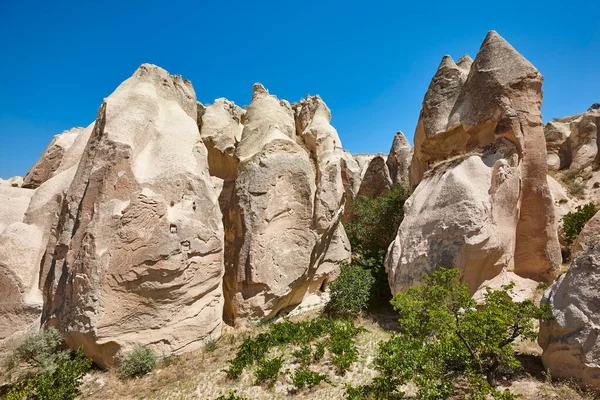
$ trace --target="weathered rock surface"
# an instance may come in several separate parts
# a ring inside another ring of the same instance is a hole
[[[345,192],[353,187],[353,178],[344,180],[342,170],[347,158],[336,131],[330,124],[330,111],[319,97],[310,97],[292,106],[270,94],[262,85],[256,83],[251,104],[247,107],[241,119],[243,126],[241,141],[233,143],[235,151],[230,161],[235,165],[235,174],[214,171],[214,175],[224,179],[221,206],[223,210],[226,236],[225,284],[225,320],[270,317],[288,307],[300,304],[304,298],[320,290],[339,271],[336,262],[349,257],[349,246],[340,220],[343,214],[346,197]],[[230,129],[224,129],[219,140],[232,145]],[[213,129],[203,115],[202,136],[206,137],[205,129]],[[221,119],[232,121],[234,113]],[[220,158],[226,152],[219,150]]]
[[[549,369],[553,378],[573,380],[583,386],[591,386],[596,389],[600,387],[600,368],[597,363],[600,358],[600,342],[598,338],[598,327],[600,323],[600,296],[598,290],[600,283],[600,243],[596,242],[575,258],[569,270],[563,275],[547,290],[542,299],[542,304],[548,304],[551,308],[554,319],[541,322],[538,342],[543,350],[542,358],[545,368]]]
[[[391,180],[393,184],[399,184],[409,189],[410,168],[413,150],[408,141],[402,132],[398,131],[394,137],[391,149],[387,158],[386,162],[389,172]]]
[[[587,251],[596,243],[600,242],[600,213],[596,213],[585,225],[574,242],[571,249],[571,256],[574,258],[580,253]]]
[[[581,114],[563,118],[555,119],[545,125],[545,135],[547,147],[548,159],[548,167],[551,170],[568,169],[575,169],[580,170],[589,167],[596,167],[600,165],[600,161],[598,153],[598,142],[600,139],[600,109],[590,107],[587,111]]]
[[[79,134],[75,142],[63,155],[60,165],[56,168],[54,176],[48,179],[35,190],[10,188],[0,190],[5,197],[0,206],[0,220],[8,225],[0,225],[0,269],[3,291],[7,295],[0,298],[0,346],[1,342],[19,338],[19,336],[30,330],[39,329],[39,321],[42,311],[42,294],[39,288],[40,265],[63,198],[72,180],[90,134],[93,128],[93,124]]]
[[[201,141],[197,125],[197,107],[195,94],[190,83],[155,66],[144,64],[106,99],[102,105],[73,180],[60,204],[60,211],[47,247],[40,274],[44,297],[43,324],[56,326],[65,334],[67,342],[74,348],[83,345],[86,353],[102,366],[114,364],[117,354],[137,344],[152,346],[159,354],[177,353],[199,347],[204,339],[219,336],[222,321],[223,297],[221,287],[223,272],[223,230],[216,192],[208,172],[207,150]]]
[[[14,176],[4,180],[5,179],[0,179],[0,186],[19,187],[21,187],[23,183],[23,177],[19,176]]]
[[[473,293],[483,283],[504,271],[513,272],[523,278],[548,281],[554,278],[561,261],[553,199],[548,187],[545,142],[540,110],[542,95],[541,86],[543,78],[533,66],[495,32],[491,31],[485,39],[475,60],[465,57],[455,64],[449,56],[444,57],[428,89],[415,133],[415,145],[411,168],[411,185],[416,189],[405,205],[405,216],[395,241],[390,246],[386,260],[392,291],[399,291],[420,280],[421,275],[442,266],[460,268]]]
[[[73,144],[79,134],[85,130],[85,128],[76,127],[55,136],[45,150],[40,158],[24,177],[22,186],[26,188],[36,188],[53,176],[60,166],[65,153]]]
[[[357,157],[359,165],[363,164],[361,175],[361,182],[359,187],[358,196],[377,197],[384,195],[389,191],[393,184],[387,162],[387,157],[383,154],[379,153],[371,157],[361,160],[361,156]]]

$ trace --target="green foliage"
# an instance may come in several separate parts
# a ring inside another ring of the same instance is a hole
[[[207,352],[213,352],[216,350],[217,346],[217,342],[215,339],[211,339],[207,341],[206,341],[204,345],[204,351]]]
[[[565,233],[565,237],[566,241],[569,245],[573,243],[587,222],[594,216],[596,212],[594,203],[589,203],[577,207],[576,211],[568,213],[562,217],[563,225],[563,229]]]
[[[156,357],[154,353],[151,349],[141,346],[136,346],[133,350],[126,354],[121,360],[119,371],[123,378],[130,378],[146,374],[154,368],[156,364]]]
[[[402,185],[395,185],[383,196],[375,198],[360,196],[354,199],[351,204],[350,211],[352,217],[351,221],[343,224],[352,247],[353,251],[359,251],[365,253],[372,252],[376,252],[387,249],[387,246],[393,241],[399,226],[404,216],[403,211],[404,203],[408,197],[408,192]]]
[[[294,351],[292,354],[296,359],[296,361],[304,367],[310,365],[312,357],[312,350],[310,345],[306,344],[303,344],[299,349]]]
[[[91,359],[84,357],[82,349],[80,347],[73,359],[65,358],[61,357],[56,359],[53,369],[47,369],[31,378],[16,385],[5,397],[6,400],[20,400],[24,399],[33,400],[69,400],[74,399],[80,394],[79,387],[81,383],[80,379],[89,369],[92,363]]]
[[[270,359],[262,358],[258,363],[258,367],[256,371],[256,385],[265,384],[269,387],[273,387],[279,375],[280,370],[283,364],[283,357],[275,357]]]
[[[341,267],[341,272],[337,279],[330,284],[330,300],[326,306],[326,311],[332,315],[355,315],[367,308],[371,297],[372,289],[375,283],[375,279],[370,271],[365,269],[358,265],[344,263]]]
[[[221,395],[214,400],[248,400],[247,398],[238,396],[236,392],[235,391],[231,391],[233,392],[230,392],[226,395]]]
[[[326,375],[314,372],[309,370],[302,369],[300,370],[296,370],[292,376],[292,382],[295,388],[299,390],[306,388],[311,388],[318,385],[323,381],[328,382],[329,381]]]
[[[30,372],[37,373],[42,373],[56,369],[59,361],[69,359],[70,350],[62,350],[63,344],[63,340],[61,335],[54,327],[49,329],[32,334],[27,336],[21,344],[12,352],[8,358],[6,368],[8,372],[13,372],[20,366],[24,364],[29,367]]]
[[[404,396],[397,388],[411,381],[418,387],[417,399],[446,399],[457,393],[454,384],[459,379],[465,383],[460,390],[475,399],[492,398],[506,400],[515,397],[507,391],[501,392],[495,389],[497,380],[502,371],[511,371],[521,366],[514,354],[513,343],[518,338],[534,340],[538,333],[534,325],[534,320],[551,318],[547,306],[539,308],[530,300],[517,303],[511,301],[509,296],[515,284],[504,285],[502,290],[486,290],[484,303],[479,305],[472,299],[467,286],[459,281],[460,272],[455,269],[441,269],[429,276],[424,276],[423,286],[409,288],[406,292],[397,294],[392,301],[393,308],[398,312],[402,334],[395,335],[388,341],[380,343],[375,365],[380,374],[371,385],[347,389],[347,399],[395,399]]]
[[[333,355],[332,362],[342,374],[357,358],[358,353],[356,349],[354,338],[358,333],[362,332],[365,328],[355,326],[354,321],[323,318],[318,318],[313,320],[294,323],[288,320],[270,325],[268,332],[261,333],[252,338],[245,339],[238,349],[235,358],[229,361],[229,366],[225,371],[229,379],[237,379],[242,373],[245,368],[251,367],[254,363],[258,363],[260,372],[256,371],[258,382],[262,382],[264,373],[272,371],[275,365],[263,364],[267,354],[271,349],[280,348],[290,345],[301,346],[293,354],[300,363],[306,367],[310,363],[312,350],[312,343],[320,339],[316,344],[312,360],[319,361],[324,357],[326,348]]]

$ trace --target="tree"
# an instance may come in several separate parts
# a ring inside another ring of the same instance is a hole
[[[501,290],[486,289],[484,304],[479,305],[471,298],[467,285],[459,282],[460,272],[456,269],[441,269],[429,276],[425,275],[423,286],[409,288],[406,292],[396,294],[391,303],[399,315],[399,321],[402,332],[386,342],[381,343],[375,364],[380,374],[371,385],[347,389],[349,399],[385,399],[403,398],[398,387],[412,381],[418,388],[418,399],[445,399],[455,394],[455,381],[462,381],[461,390],[468,392],[474,398],[484,398],[489,395],[497,399],[512,399],[512,394],[507,390],[502,392],[496,389],[498,376],[504,371],[511,371],[521,366],[513,351],[514,341],[518,338],[533,340],[539,335],[534,325],[534,319],[548,319],[551,315],[547,307],[538,307],[530,300],[515,303],[509,298],[514,284],[504,285]]]

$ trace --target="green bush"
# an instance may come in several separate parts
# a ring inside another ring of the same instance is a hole
[[[344,263],[341,267],[341,272],[337,279],[329,285],[330,299],[326,306],[326,312],[332,315],[355,315],[367,308],[376,279],[372,275],[371,271],[364,269],[358,265]]]
[[[133,350],[126,354],[121,360],[119,371],[123,378],[130,378],[143,375],[151,371],[156,366],[156,357],[154,353],[151,349],[141,346],[136,346]]]
[[[423,399],[446,399],[456,394],[455,382],[461,381],[461,392],[473,398],[481,399],[489,397],[506,400],[514,397],[508,390],[500,391],[495,388],[499,376],[505,371],[513,371],[521,366],[513,351],[513,344],[516,339],[534,340],[538,333],[533,320],[551,318],[547,306],[539,308],[530,300],[517,303],[510,301],[510,295],[514,284],[506,285],[500,290],[488,289],[484,296],[485,302],[479,306],[471,297],[467,285],[459,282],[460,272],[456,269],[441,269],[429,276],[424,276],[423,286],[409,288],[406,292],[397,294],[391,302],[398,314],[402,333],[394,336],[388,341],[380,343],[375,365],[380,374],[372,384],[356,388],[347,388],[347,399],[391,399],[402,398],[401,386],[411,382],[418,387],[417,397]]]
[[[256,371],[256,378],[255,385],[265,384],[269,387],[273,387],[279,375],[279,373],[283,364],[283,357],[275,357],[270,359],[263,359],[259,361],[257,370]]]
[[[230,392],[226,395],[221,395],[214,400],[248,400],[247,398],[238,396],[236,392],[235,391],[231,391],[233,392]]]
[[[7,360],[6,370],[11,374],[16,371],[23,364],[27,366],[30,373],[42,373],[56,369],[59,361],[69,359],[70,354],[70,350],[63,350],[63,339],[61,334],[54,328],[28,335],[24,340],[9,356]]]
[[[204,345],[204,351],[207,352],[213,352],[216,350],[217,346],[217,342],[215,339],[211,339],[207,341],[206,341]]]
[[[306,344],[303,344],[299,349],[295,350],[292,354],[295,358],[298,363],[305,367],[309,365],[311,363],[312,355],[312,350],[310,345]]]
[[[565,233],[565,238],[568,245],[572,244],[588,221],[594,216],[596,212],[594,203],[590,203],[576,207],[576,211],[568,213],[562,217],[563,225],[563,229]]]
[[[354,199],[351,203],[350,210],[351,220],[343,224],[354,252],[371,253],[386,250],[388,246],[394,239],[400,224],[404,216],[403,207],[409,193],[402,185],[395,185],[383,196],[375,198],[360,196]]]
[[[326,375],[318,373],[308,370],[300,369],[302,370],[296,370],[292,376],[292,383],[297,390],[305,388],[311,388],[318,385],[323,381],[328,382],[329,381]]]
[[[81,379],[91,366],[92,360],[83,356],[82,350],[80,347],[73,359],[60,357],[54,360],[54,365],[52,369],[47,369],[31,378],[13,387],[5,397],[6,400],[71,400],[76,398],[80,394],[79,387],[81,383]]]
[[[315,346],[315,351],[313,355],[313,361],[320,361],[324,356],[327,348],[333,356],[332,363],[339,371],[344,372],[357,358],[357,353],[354,337],[365,329],[354,325],[354,321],[323,318],[318,318],[310,321],[294,322],[286,320],[280,323],[275,323],[269,326],[269,331],[261,333],[252,338],[247,338],[239,347],[234,358],[228,362],[228,366],[224,371],[229,379],[236,379],[242,374],[243,370],[257,363],[261,364],[271,349],[284,347],[290,345],[301,346],[294,354],[300,362],[307,366],[310,359],[311,344],[319,339]],[[257,375],[257,381],[262,381],[262,376]]]

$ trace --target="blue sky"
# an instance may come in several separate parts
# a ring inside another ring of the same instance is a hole
[[[598,1],[478,1],[474,2],[380,1],[191,1],[56,1],[4,0],[0,8],[0,178],[25,174],[55,134],[74,126],[85,126],[94,120],[99,104],[142,63],[151,62],[192,81],[200,102],[207,103],[224,96],[240,105],[249,104],[253,82],[261,82],[275,95],[293,102],[309,94],[320,94],[332,110],[334,126],[338,129],[344,147],[354,153],[388,152],[395,131],[402,130],[411,141],[424,94],[444,53],[457,59],[466,52],[474,57],[487,31],[495,29],[538,68],[545,77],[544,120],[579,113],[600,100],[600,7]]]

